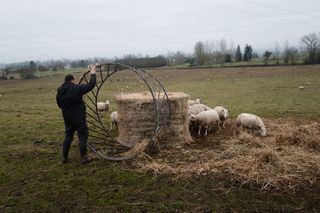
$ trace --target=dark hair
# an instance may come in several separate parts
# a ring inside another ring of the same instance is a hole
[[[70,81],[75,80],[74,76],[70,74],[69,74],[65,76],[65,82],[72,82]]]

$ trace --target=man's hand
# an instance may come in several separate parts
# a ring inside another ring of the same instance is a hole
[[[96,74],[96,68],[97,64],[91,64],[92,65],[89,65],[91,75],[92,74]]]

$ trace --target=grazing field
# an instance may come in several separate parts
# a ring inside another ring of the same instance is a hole
[[[64,133],[62,115],[55,102],[56,88],[62,83],[65,73],[43,73],[40,78],[32,80],[16,80],[0,81],[0,211],[17,212],[44,211],[55,212],[167,212],[254,211],[258,212],[285,211],[320,211],[320,142],[319,138],[320,108],[320,65],[304,66],[239,68],[191,69],[159,69],[150,71],[162,82],[168,91],[182,91],[210,106],[221,105],[225,106],[230,110],[231,116],[226,129],[219,132],[211,132],[208,138],[196,136],[193,144],[184,145],[180,149],[164,150],[152,160],[143,157],[136,160],[120,163],[97,160],[88,165],[80,166],[76,136],[70,155],[71,162],[65,165],[61,164],[61,146]],[[270,136],[264,139],[245,133],[239,135],[236,141],[233,136],[233,120],[240,112],[251,112],[262,117],[270,131]],[[101,99],[111,99],[114,94],[147,90],[131,73],[123,72],[112,77],[107,83],[101,93]],[[214,164],[223,159],[233,159],[223,166]],[[297,87],[311,83],[306,89],[302,90]],[[77,71],[75,75],[80,77],[81,72]],[[298,169],[294,161],[300,162]],[[253,146],[255,153],[249,153]],[[239,160],[240,164],[235,164],[235,159]],[[297,153],[298,158],[290,157]]]

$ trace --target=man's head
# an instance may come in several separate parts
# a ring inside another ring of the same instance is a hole
[[[69,74],[65,76],[65,82],[68,82],[75,83],[75,79],[73,75]]]

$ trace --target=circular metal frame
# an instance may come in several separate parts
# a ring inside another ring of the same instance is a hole
[[[97,80],[95,88],[83,96],[85,104],[87,108],[86,112],[87,116],[87,122],[90,133],[88,143],[88,147],[101,158],[118,161],[123,160],[127,160],[136,156],[132,155],[125,155],[129,152],[130,148],[126,147],[121,144],[110,134],[110,130],[104,125],[99,110],[98,112],[97,104],[100,90],[103,88],[104,83],[114,74],[125,70],[134,72],[140,82],[146,85],[152,97],[155,108],[154,116],[155,114],[155,122],[152,137],[147,138],[149,145],[155,144],[157,140],[157,136],[169,126],[170,107],[168,95],[165,89],[159,80],[158,80],[152,75],[143,69],[139,69],[116,63],[107,63],[103,64],[97,65],[97,71],[96,76]],[[89,83],[90,72],[88,69],[82,76],[78,84]]]

